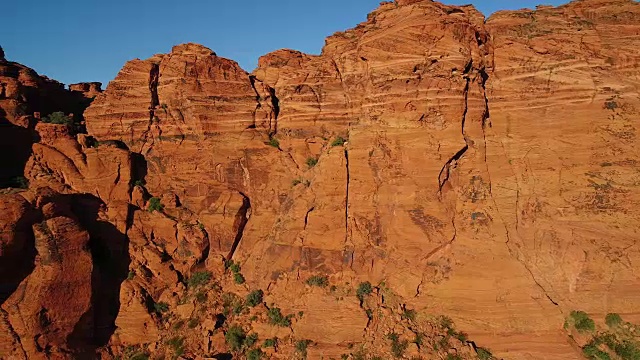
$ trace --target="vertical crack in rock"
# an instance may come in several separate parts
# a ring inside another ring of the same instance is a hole
[[[243,236],[246,225],[251,215],[251,205],[250,200],[245,194],[241,193],[240,194],[243,198],[243,203],[241,207],[236,214],[233,228],[236,234],[233,244],[229,253],[226,260],[231,260]]]
[[[468,95],[471,82],[470,73],[473,68],[473,60],[469,60],[465,68],[464,73],[466,80],[465,87],[463,91],[464,101],[464,107],[461,122],[461,132],[465,141],[465,145],[448,160],[443,166],[438,177],[439,188],[438,192],[441,193],[444,186],[450,178],[451,171],[456,167],[458,161],[462,158],[469,148],[469,142],[465,132],[465,124],[468,111]]]
[[[490,170],[487,159],[487,144],[486,131],[487,125],[491,128],[489,99],[487,95],[486,85],[489,79],[489,75],[486,66],[486,62],[483,62],[482,66],[478,69],[478,73],[481,79],[480,83],[482,94],[484,98],[485,107],[482,119],[482,129],[484,144],[484,160],[487,173],[489,177],[489,193],[496,209],[498,209],[498,205],[493,197],[492,190],[492,186]],[[506,223],[502,220],[507,239],[506,245],[509,252],[525,269],[529,274],[535,284],[552,304],[559,307],[559,303],[552,298],[544,287],[536,278],[533,272],[523,259],[519,256],[517,251],[510,246],[510,232]],[[485,50],[486,40],[490,37],[487,35],[483,36],[480,32],[476,32],[476,39],[479,49],[483,50],[483,57],[485,58],[490,55],[489,51]],[[465,92],[465,104],[467,104],[466,100],[469,87],[469,78]],[[464,134],[464,123],[465,119],[463,117],[463,136]],[[561,308],[559,313],[563,314]],[[465,115],[466,113],[466,105],[465,107]],[[465,142],[467,140],[465,135]]]
[[[312,212],[315,210],[315,207],[311,207],[307,212],[305,216],[304,223],[304,229],[305,231],[307,227],[310,214]]]
[[[253,129],[257,128],[256,127],[256,118],[258,110],[262,107],[261,102],[260,104],[261,97],[255,85],[256,79],[257,78],[253,75],[249,75],[250,84],[256,95],[255,99],[256,103],[256,106],[252,114],[253,123],[247,128]]]
[[[350,176],[349,157],[347,148],[344,151],[346,171],[346,183],[345,206],[345,245],[347,244],[349,235],[349,204]]]
[[[157,89],[159,81],[160,68],[158,63],[153,63],[150,70],[149,79],[150,102],[149,109],[149,120],[146,131],[142,134],[143,140],[140,150],[140,154],[147,143],[148,138],[155,118],[155,108],[160,105],[158,93]],[[153,146],[153,137],[151,140],[151,146]]]
[[[269,93],[272,106],[273,110],[273,115],[271,120],[270,118],[270,123],[269,136],[271,137],[277,134],[278,126],[278,119],[280,111],[280,105],[279,107],[280,102],[277,96],[276,97],[276,92],[274,88],[267,86],[267,89]]]
[[[253,113],[253,124],[248,127],[251,128],[256,128],[256,117],[258,109],[262,108],[261,102],[262,98],[259,92],[256,87],[256,81],[260,81],[262,83],[263,87],[268,93],[268,97],[271,103],[272,112],[269,117],[269,130],[268,134],[270,138],[277,134],[278,128],[278,120],[280,112],[280,101],[276,94],[276,90],[272,87],[263,83],[253,75],[249,75],[251,86],[256,94],[256,107]]]

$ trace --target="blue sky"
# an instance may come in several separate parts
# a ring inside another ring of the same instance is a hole
[[[259,56],[281,48],[290,48],[309,53],[319,53],[326,37],[337,31],[348,29],[365,20],[367,14],[378,6],[380,0],[283,0],[279,1],[249,0],[152,0],[14,0],[2,5],[2,30],[0,34],[0,44],[4,49],[8,59],[25,64],[40,73],[68,84],[85,81],[101,81],[106,86],[128,59],[146,58],[156,53],[168,53],[173,45],[186,42],[200,43],[212,49],[219,55],[238,61],[245,70],[252,71],[255,67]],[[533,8],[539,3],[558,5],[567,1],[547,0],[530,1],[466,0],[462,1],[444,0],[445,3],[462,5],[472,3],[487,16],[499,9]]]

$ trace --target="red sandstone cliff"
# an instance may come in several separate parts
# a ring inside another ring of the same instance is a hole
[[[49,351],[69,358],[97,350],[105,358],[150,353],[194,358],[240,352],[228,339],[234,325],[258,334],[259,340],[278,337],[278,346],[263,351],[274,358],[321,358],[395,356],[430,358],[489,356],[479,347],[489,348],[497,358],[578,359],[593,336],[578,329],[575,310],[586,311],[601,329],[608,312],[636,322],[640,314],[639,283],[634,271],[638,260],[638,154],[635,148],[640,60],[640,4],[625,0],[581,0],[560,7],[497,13],[487,20],[472,7],[445,6],[431,1],[385,2],[356,28],[330,36],[320,56],[283,49],[262,57],[252,74],[197,43],[178,45],[168,54],[128,62],[102,94],[96,85],[77,85],[69,89],[95,99],[84,114],[88,134],[72,135],[63,125],[39,124],[33,129],[40,135],[24,168],[32,189],[22,194],[3,195],[0,205],[11,214],[4,220],[1,259],[25,259],[21,269],[0,266],[0,272],[10,280],[2,299],[0,354],[37,359]],[[242,298],[260,288],[266,296],[257,307],[243,306]],[[57,294],[57,285],[78,290],[79,295],[70,301]],[[52,266],[46,261],[51,249],[68,249]],[[289,317],[274,326],[274,309]],[[616,350],[597,344],[601,350],[615,357]],[[0,102],[9,115],[14,102]],[[357,284],[372,282],[371,294]],[[63,320],[64,310],[56,298],[70,305]],[[311,341],[303,352],[299,341]]]

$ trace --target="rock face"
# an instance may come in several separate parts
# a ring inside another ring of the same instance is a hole
[[[82,120],[82,113],[89,105],[91,97],[100,92],[99,84],[88,85],[87,91],[80,91],[76,85],[75,91],[66,90],[63,84],[43,76],[38,75],[35,71],[23,65],[5,60],[4,54],[0,49],[0,126],[1,130],[0,139],[0,152],[13,155],[0,158],[0,166],[3,170],[0,176],[0,186],[18,186],[16,179],[23,177],[24,167],[30,155],[31,147],[37,134],[34,130],[37,120],[55,112],[61,111],[66,114],[74,114],[73,119],[79,124]]]
[[[640,4],[630,0],[581,0],[560,7],[497,13],[487,20],[471,6],[446,6],[432,1],[408,0],[383,3],[358,27],[329,37],[320,56],[283,49],[264,56],[251,74],[199,44],[178,45],[168,54],[128,62],[103,93],[97,84],[74,84],[69,90],[94,101],[84,114],[88,134],[73,135],[64,125],[25,122],[39,135],[24,168],[32,190],[0,199],[9,215],[1,223],[0,259],[27,259],[23,270],[0,266],[10,280],[4,290],[0,352],[32,358],[46,353],[87,354],[99,347],[106,358],[136,347],[159,355],[220,356],[235,349],[221,340],[237,325],[259,334],[261,340],[278,336],[278,346],[268,354],[278,359],[302,355],[301,339],[312,341],[303,353],[314,359],[381,355],[432,358],[482,356],[485,346],[501,359],[578,359],[588,338],[563,326],[574,310],[583,310],[598,320],[613,312],[631,320],[640,319],[639,283],[635,273],[640,256],[637,248],[640,200],[636,127],[640,65]],[[59,303],[49,303],[55,285],[77,288],[83,295],[69,301],[69,316],[61,320]],[[68,250],[49,274],[43,258],[54,245]],[[44,188],[71,197],[70,203],[38,201]],[[264,289],[265,299],[247,307],[250,290]],[[0,97],[0,105],[14,124],[17,112]],[[25,291],[38,294],[33,302],[21,298]],[[85,270],[58,277],[70,266]],[[33,319],[45,308],[47,321]],[[53,235],[43,236],[43,220]],[[450,317],[468,336],[454,330]]]

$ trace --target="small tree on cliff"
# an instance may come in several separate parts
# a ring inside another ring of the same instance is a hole
[[[72,118],[66,115],[62,112],[55,112],[51,114],[42,118],[42,122],[46,123],[57,124],[68,125],[66,126],[71,127],[73,126],[73,122]]]

